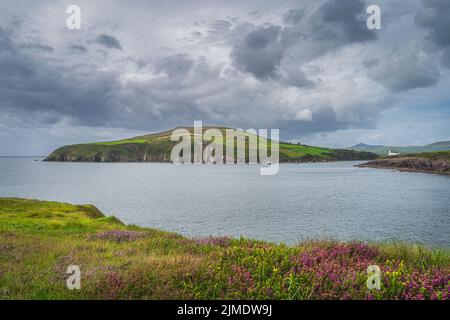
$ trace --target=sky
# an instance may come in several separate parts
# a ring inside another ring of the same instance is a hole
[[[421,145],[450,139],[450,0],[313,0],[309,1],[271,0],[222,1],[210,0],[159,1],[81,0],[62,1],[50,0],[1,0],[0,5],[0,155],[45,155],[62,145],[124,138],[181,126],[192,126],[195,119],[205,124],[248,129],[278,128],[283,140],[313,145],[344,148],[358,143],[398,145]],[[381,8],[381,30],[368,30],[366,8],[373,3]],[[78,5],[81,11],[81,30],[71,30],[66,26],[68,5]]]

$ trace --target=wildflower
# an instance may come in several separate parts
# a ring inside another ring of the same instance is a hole
[[[95,234],[91,236],[90,235],[90,239],[95,240],[111,240],[119,242],[130,241],[138,240],[147,236],[147,233],[143,232],[124,230],[108,230],[110,231],[106,231]]]

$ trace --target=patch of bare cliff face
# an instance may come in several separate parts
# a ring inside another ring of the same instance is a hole
[[[401,170],[406,171],[433,172],[437,173],[450,174],[450,161],[446,160],[441,160],[429,159],[413,157],[398,157],[400,158],[385,159],[381,159],[364,163],[357,166],[360,167],[388,168]]]
[[[126,153],[114,151],[109,152],[105,152],[87,156],[67,154],[63,153],[46,158],[44,161],[71,162],[170,162],[170,154],[162,152],[149,154],[147,153],[142,153],[138,152],[134,153]]]

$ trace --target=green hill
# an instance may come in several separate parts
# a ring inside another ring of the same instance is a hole
[[[442,141],[431,144],[423,146],[397,146],[375,145],[370,145],[362,143],[356,145],[348,148],[350,150],[371,152],[383,156],[388,155],[389,149],[391,152],[404,154],[429,152],[444,151],[450,150],[450,141]]]
[[[172,148],[179,142],[173,142],[170,140],[173,129],[168,131],[114,141],[101,142],[81,144],[65,146],[58,149],[48,156],[44,161],[92,162],[169,162]],[[363,151],[346,150],[325,148],[279,142],[280,162],[311,162],[330,161],[353,160],[370,160],[377,157],[375,154]],[[193,132],[193,127],[185,127],[190,133],[192,138]],[[222,131],[225,138],[225,127],[219,128]],[[248,160],[248,145],[246,145],[246,152]],[[203,127],[204,131],[212,127]],[[208,145],[204,142],[203,147]],[[224,153],[226,149],[224,146]]]

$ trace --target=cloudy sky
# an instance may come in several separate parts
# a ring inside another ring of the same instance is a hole
[[[282,139],[323,146],[346,147],[361,142],[374,144],[417,145],[450,139],[450,0],[341,0],[305,1],[276,0],[216,1],[212,0],[166,1],[55,1],[1,0],[0,5],[0,155],[44,155],[64,144],[116,139],[170,128],[179,125],[192,125],[194,120],[202,120],[205,124],[247,128],[279,128]],[[82,28],[78,31],[66,28],[66,9],[71,3],[81,7]],[[382,30],[368,30],[366,7],[371,4],[380,5],[382,12]]]

